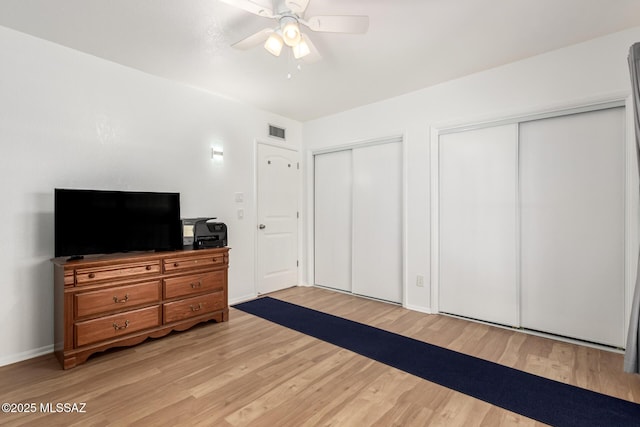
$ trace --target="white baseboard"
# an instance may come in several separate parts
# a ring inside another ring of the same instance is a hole
[[[40,356],[54,352],[54,347],[52,343],[51,345],[44,346],[39,348],[26,351],[15,354],[0,357],[0,366],[4,366],[19,362]]]
[[[240,303],[257,298],[258,295],[255,292],[251,294],[240,297],[235,298],[231,300],[229,300],[229,306]]]
[[[409,310],[420,312],[426,314],[434,314],[432,310],[429,308],[427,308],[408,304],[403,307]]]

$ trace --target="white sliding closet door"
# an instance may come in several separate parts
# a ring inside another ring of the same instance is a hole
[[[393,302],[401,302],[402,296],[402,154],[400,142],[392,142],[362,147],[353,150],[353,293]]]
[[[441,135],[439,139],[439,205],[440,247],[439,311],[512,326],[518,326],[517,266],[517,124],[501,126]]]
[[[315,284],[351,292],[352,274],[351,266],[352,242],[352,159],[351,150],[343,150],[314,156],[314,171],[315,175],[314,204],[315,280]]]
[[[624,174],[624,108],[602,110],[522,123],[520,127],[521,207],[521,242],[522,327],[622,347],[624,346]]]
[[[315,176],[314,189],[314,262],[315,266],[314,283],[320,285],[392,302],[402,302],[402,147],[400,142],[389,142],[355,147],[340,151],[314,155]]]

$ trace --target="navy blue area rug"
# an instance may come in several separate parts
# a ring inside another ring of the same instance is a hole
[[[338,346],[432,382],[479,399],[494,405],[553,426],[640,426],[640,405],[635,403],[548,379],[498,364],[342,318],[272,298],[265,297],[234,305],[235,308]]]

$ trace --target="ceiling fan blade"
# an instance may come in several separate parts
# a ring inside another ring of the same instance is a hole
[[[366,33],[369,26],[369,16],[314,16],[305,21],[304,19],[299,21],[314,31],[325,32],[350,33],[355,34]]]
[[[220,0],[221,2],[229,5],[246,11],[262,17],[270,18],[274,17],[273,11],[269,8],[249,0]]]
[[[303,14],[307,7],[309,3],[309,0],[285,0],[285,6],[300,17]]]
[[[266,28],[256,33],[245,38],[233,44],[232,47],[238,49],[243,50],[247,50],[261,44],[265,42],[269,36],[274,30],[270,28]]]
[[[309,48],[310,52],[310,53],[302,58],[302,60],[306,63],[314,63],[321,60],[323,58],[322,57],[317,49],[308,36],[309,35],[304,35],[304,39]]]

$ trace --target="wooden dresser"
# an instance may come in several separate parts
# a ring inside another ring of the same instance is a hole
[[[158,338],[174,330],[185,330],[201,322],[212,320],[219,322],[228,320],[228,300],[227,285],[228,263],[228,247],[213,249],[187,250],[153,253],[124,254],[90,257],[75,261],[58,258],[54,259],[55,353],[65,370],[86,361],[91,354],[113,347],[135,345],[149,338]]]

